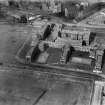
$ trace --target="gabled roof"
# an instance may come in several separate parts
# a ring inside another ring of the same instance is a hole
[[[100,11],[95,13],[87,18],[80,22],[78,23],[80,24],[84,24],[96,26],[95,25],[99,26],[97,25],[102,26],[104,26],[105,28],[105,8],[101,10]]]

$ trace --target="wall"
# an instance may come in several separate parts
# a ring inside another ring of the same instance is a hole
[[[90,3],[101,2],[105,2],[105,0],[80,0],[83,1],[88,1]],[[50,1],[48,0],[22,0],[25,1]],[[0,0],[0,2],[7,2],[9,0]],[[57,0],[59,1],[71,1],[69,0]],[[21,1],[19,0],[13,0],[16,1]],[[74,0],[72,0],[72,1],[73,1]],[[55,1],[56,1],[56,0],[55,0]]]

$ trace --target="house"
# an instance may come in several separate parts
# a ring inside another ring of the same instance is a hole
[[[79,30],[72,30],[68,27],[64,27],[61,31],[61,37],[70,41],[72,45],[74,42],[75,46],[77,42],[77,45],[80,44],[80,46],[88,46],[89,45],[90,37],[90,33],[87,29],[87,31]]]

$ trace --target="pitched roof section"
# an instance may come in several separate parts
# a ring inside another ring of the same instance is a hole
[[[93,26],[96,26],[94,25],[105,27],[105,8],[101,10],[102,11],[97,12],[85,19],[79,22],[78,24],[85,24]]]

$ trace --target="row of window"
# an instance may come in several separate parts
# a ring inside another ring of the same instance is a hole
[[[61,36],[67,38],[71,38],[73,40],[84,40],[84,36],[86,35],[82,34],[84,35],[76,34],[72,34],[64,33],[66,34],[62,34]],[[89,40],[88,38],[87,40]]]

